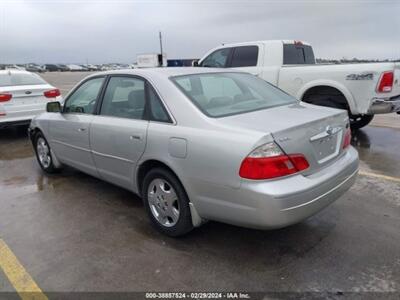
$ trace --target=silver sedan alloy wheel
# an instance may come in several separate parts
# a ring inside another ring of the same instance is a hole
[[[148,200],[151,212],[155,219],[162,225],[166,227],[170,227],[174,226],[178,222],[180,213],[178,199],[178,197],[174,189],[170,183],[163,179],[157,178],[152,180],[148,188],[147,195]]]
[[[48,146],[46,141],[41,137],[39,137],[37,141],[37,143],[36,147],[39,160],[39,161],[42,166],[42,167],[47,168],[49,167],[51,163],[51,159],[50,150]]]

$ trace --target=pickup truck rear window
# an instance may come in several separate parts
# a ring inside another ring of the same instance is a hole
[[[283,64],[315,64],[315,60],[312,48],[311,46],[306,45],[284,44],[283,47]]]
[[[178,76],[170,78],[177,86],[204,114],[210,117],[221,117],[245,113],[253,111],[265,109],[297,102],[295,98],[287,94],[263,80],[255,76],[244,73],[222,72],[220,73],[204,73]]]

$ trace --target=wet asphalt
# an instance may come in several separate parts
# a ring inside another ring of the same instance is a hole
[[[387,177],[360,175],[351,190],[330,206],[315,216],[299,224],[281,230],[263,231],[246,229],[210,221],[183,238],[174,239],[164,236],[153,229],[149,222],[140,199],[127,191],[69,168],[56,175],[46,175],[40,170],[24,128],[0,129],[0,238],[4,240],[42,290],[47,292],[96,291],[220,291],[224,290],[313,292],[328,291],[335,293],[348,292],[400,292],[400,181],[400,147],[400,130],[370,126],[354,134],[352,143],[359,150],[362,172]],[[14,291],[12,286],[0,269],[0,291]]]

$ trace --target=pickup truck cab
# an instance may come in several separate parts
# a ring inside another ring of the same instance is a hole
[[[317,105],[333,107],[348,110],[350,121],[352,129],[358,129],[367,125],[373,118],[374,114],[397,112],[400,113],[400,63],[380,63],[340,64],[316,64],[312,47],[305,42],[290,40],[271,40],[229,44],[225,44],[211,50],[197,63],[200,67],[236,68],[258,76],[303,101]]]

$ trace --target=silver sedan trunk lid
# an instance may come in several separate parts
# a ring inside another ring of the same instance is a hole
[[[305,174],[311,174],[336,160],[342,152],[342,146],[345,132],[348,125],[348,116],[346,111],[301,103],[272,108],[223,118],[228,124],[243,128],[255,130],[271,134],[276,142],[286,154],[303,154],[310,164],[310,168],[303,172]]]

